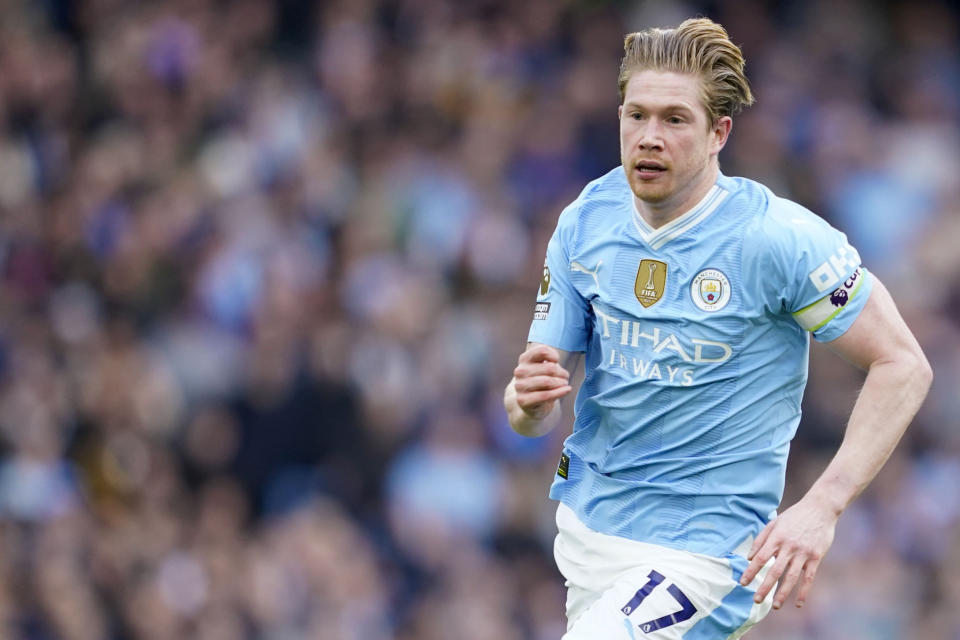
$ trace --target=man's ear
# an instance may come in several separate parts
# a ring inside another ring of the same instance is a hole
[[[621,106],[618,106],[617,115],[618,120],[620,120],[622,117],[623,105],[619,105]]]
[[[732,118],[729,116],[721,116],[714,123],[711,130],[713,148],[712,153],[719,153],[725,145],[732,129]]]

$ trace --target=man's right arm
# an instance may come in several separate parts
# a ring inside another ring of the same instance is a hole
[[[542,436],[554,428],[559,421],[560,413],[558,400],[572,391],[570,377],[579,360],[580,352],[568,352],[538,343],[528,343],[526,350],[520,355],[513,377],[505,389],[504,403],[511,426],[517,433],[530,437]]]

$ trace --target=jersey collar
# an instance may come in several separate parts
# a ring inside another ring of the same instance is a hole
[[[636,206],[636,200],[631,196],[631,201],[633,209],[633,221],[641,237],[651,249],[658,250],[670,241],[678,237],[701,222],[717,209],[730,192],[716,183],[698,203],[688,211],[655,230],[644,220]]]

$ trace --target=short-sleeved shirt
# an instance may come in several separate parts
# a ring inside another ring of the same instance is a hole
[[[717,556],[727,553],[773,518],[782,496],[789,444],[799,423],[802,393],[806,382],[810,332],[818,340],[831,341],[845,332],[863,309],[873,282],[846,236],[803,207],[750,180],[722,176],[693,209],[655,230],[640,217],[622,167],[589,184],[561,216],[549,246],[528,340],[585,354],[586,375],[575,401],[575,420],[549,495],[571,507],[584,524],[601,533]]]

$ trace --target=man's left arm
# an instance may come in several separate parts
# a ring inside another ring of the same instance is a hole
[[[799,584],[796,603],[799,608],[804,604],[820,562],[832,543],[837,519],[877,474],[890,455],[924,399],[932,380],[932,371],[918,343],[902,318],[886,288],[876,278],[872,293],[857,319],[845,333],[828,344],[831,349],[852,363],[868,372],[850,417],[842,443],[831,462],[803,498],[769,523],[758,535],[749,554],[750,562],[740,581],[748,585],[771,557],[777,558],[755,595],[755,602],[762,602],[777,581],[782,580],[774,598],[774,608],[780,608],[792,590]]]

